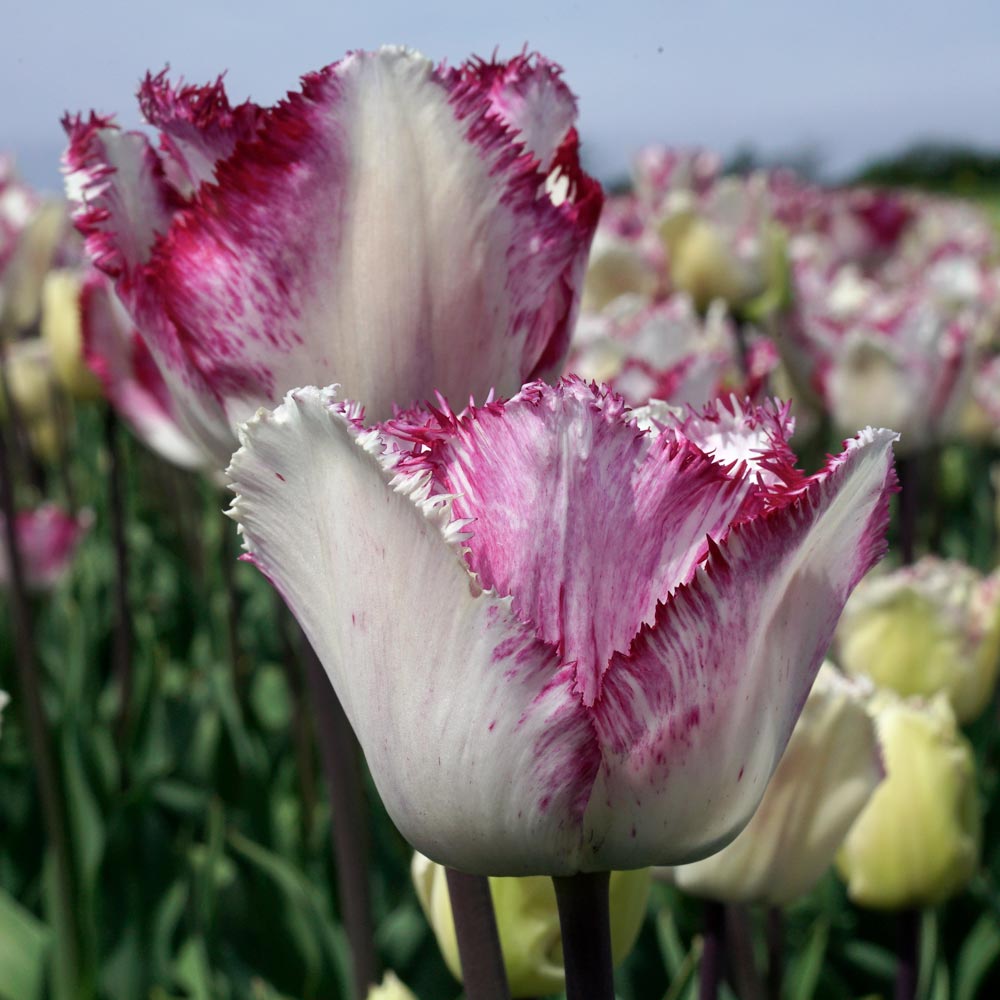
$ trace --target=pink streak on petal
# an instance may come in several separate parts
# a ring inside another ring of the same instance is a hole
[[[587,706],[599,698],[601,679],[613,652],[626,652],[642,622],[652,622],[657,603],[690,577],[705,552],[705,534],[722,537],[742,502],[741,486],[692,445],[669,434],[644,433],[629,421],[622,399],[570,378],[551,388],[541,383],[529,385],[511,402],[470,409],[464,416],[444,421],[430,452],[416,455],[414,461],[432,468],[440,491],[458,494],[452,508],[457,518],[469,518],[468,562],[484,586],[513,596],[515,612],[534,625],[540,638],[556,646],[565,660],[576,664],[577,686]],[[434,441],[434,433],[428,430],[422,440]]]

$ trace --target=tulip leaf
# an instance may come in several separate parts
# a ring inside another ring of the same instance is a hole
[[[814,995],[824,963],[829,939],[830,923],[828,917],[820,917],[813,925],[805,949],[797,958],[786,981],[790,989],[790,1000],[810,1000]]]
[[[4,891],[0,889],[0,1000],[34,1000],[41,996],[46,957],[49,946],[50,934],[45,924]]]
[[[955,1000],[975,1000],[980,994],[980,985],[986,975],[1000,958],[1000,926],[991,914],[985,913],[979,919],[965,940],[957,961],[954,994]]]

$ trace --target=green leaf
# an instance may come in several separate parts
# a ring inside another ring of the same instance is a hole
[[[50,933],[47,926],[6,892],[0,889],[0,999],[5,1000],[34,1000],[41,997],[47,953],[50,941]]]
[[[1000,958],[1000,926],[993,915],[986,913],[979,918],[966,939],[959,954],[956,965],[954,1000],[976,1000],[980,995],[980,985],[986,975]]]
[[[790,973],[786,978],[786,986],[789,990],[791,1000],[812,1000],[822,971],[828,945],[830,926],[829,918],[821,916],[814,922],[804,951],[798,955],[790,967]]]

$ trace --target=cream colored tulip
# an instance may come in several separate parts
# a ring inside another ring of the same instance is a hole
[[[555,893],[551,879],[543,876],[515,878],[505,877],[490,878],[490,887],[511,995],[515,997],[545,996],[562,992],[565,986],[561,938]],[[445,870],[419,853],[414,854],[411,870],[418,897],[434,932],[445,962],[454,975],[461,981],[461,969]],[[612,948],[615,964],[622,962],[635,944],[645,915],[650,883],[650,869],[611,873],[610,900]]]
[[[833,862],[837,849],[884,775],[874,725],[864,703],[871,687],[846,678],[828,663],[822,667],[783,756],[750,823],[734,841],[718,853],[692,864],[666,870],[676,885],[689,894],[727,902],[761,902],[784,907],[809,891]]]
[[[81,312],[82,276],[78,270],[58,269],[52,271],[46,276],[42,291],[41,336],[50,347],[54,377],[68,394],[76,399],[89,400],[102,398],[100,382],[84,363]]]
[[[26,330],[39,321],[42,284],[60,245],[65,238],[69,227],[69,219],[66,205],[58,201],[46,201],[38,208],[20,236],[16,253],[4,272],[2,301],[4,314],[0,318],[0,328],[7,333]]]
[[[417,1000],[416,996],[392,971],[385,973],[381,984],[371,987],[367,995],[367,1000]]]
[[[957,727],[955,718],[943,694],[928,701],[902,698],[882,689],[871,700],[888,774],[852,827],[837,858],[837,868],[847,883],[849,898],[859,905],[880,909],[904,909],[939,904],[962,889],[979,865],[981,822],[972,749]]]
[[[986,577],[963,563],[926,556],[915,564],[885,575],[872,575],[861,582],[847,604],[836,633],[841,665],[851,674],[866,674],[879,685],[905,695],[931,696],[941,691],[947,696],[960,723],[976,718],[990,702],[1000,666],[1000,575]]]

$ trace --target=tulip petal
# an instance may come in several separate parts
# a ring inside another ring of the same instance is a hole
[[[336,380],[377,419],[391,416],[394,401],[404,405],[426,397],[430,385],[453,397],[484,396],[492,388],[508,393],[564,354],[576,296],[600,201],[599,188],[578,170],[573,133],[543,139],[532,109],[542,103],[541,122],[562,127],[563,117],[547,113],[555,78],[551,72],[533,73],[516,118],[532,122],[532,141],[540,151],[558,145],[555,161],[570,195],[558,206],[546,195],[537,159],[518,145],[485,88],[406,49],[384,49],[377,53],[357,53],[303,80],[303,87],[267,115],[254,142],[239,144],[231,158],[217,167],[218,185],[203,185],[159,248],[153,274],[159,297],[177,328],[185,357],[226,401],[228,417],[235,425],[287,386]]]
[[[851,588],[884,552],[889,492],[896,486],[891,459],[892,432],[868,430],[863,432],[789,503],[733,528],[689,584],[679,589],[661,608],[655,625],[641,633],[628,656],[616,655],[605,676],[602,697],[594,709],[595,726],[603,746],[603,763],[587,813],[588,834],[595,847],[584,865],[590,869],[624,868],[659,857],[662,864],[680,864],[699,859],[728,842],[751,817],[788,739]]]
[[[262,411],[242,429],[243,446],[229,468],[237,495],[230,514],[239,522],[250,558],[279,589],[315,648],[366,751],[369,766],[388,811],[404,836],[422,852],[454,867],[507,874],[576,871],[583,814],[599,761],[590,721],[572,691],[573,672],[511,612],[510,602],[478,589],[463,563],[447,498],[427,495],[427,473],[400,475],[390,484],[393,455],[381,457],[382,439],[352,422],[354,411],[335,405],[331,392],[303,388],[290,393],[273,414]]]
[[[540,639],[559,648],[566,662],[575,662],[577,688],[588,707],[599,697],[602,676],[614,652],[626,653],[641,624],[655,621],[657,604],[689,578],[706,552],[706,535],[722,537],[742,503],[741,485],[693,446],[668,433],[643,432],[629,419],[621,397],[569,377],[553,388],[540,383],[527,386],[511,401],[472,409],[441,428],[431,452],[417,457],[432,468],[440,490],[455,495],[455,515],[469,519],[468,562],[484,586],[514,597],[514,609],[523,620],[533,622]]]
[[[164,70],[155,76],[148,74],[140,86],[138,96],[142,112],[147,121],[161,131],[161,146],[166,158],[165,166],[176,186],[188,196],[203,182],[213,180],[217,164],[232,154],[238,142],[253,139],[264,111],[250,101],[232,108],[229,102],[221,76],[213,83],[201,87],[182,84],[171,85]],[[178,169],[170,172],[171,165]]]
[[[206,456],[201,449],[181,428],[172,412],[172,402],[164,380],[144,343],[104,275],[93,271],[85,280],[79,296],[84,355],[87,365],[99,378],[109,401],[145,444],[172,463],[184,468],[197,468],[204,465]]]
[[[88,117],[67,115],[63,122],[69,138],[69,145],[64,156],[64,168],[68,198],[79,206],[73,218],[85,238],[88,252],[96,265],[111,276],[125,278],[130,285],[135,281],[138,268],[147,263],[156,237],[167,230],[177,204],[178,194],[165,178],[162,165],[146,136],[137,132],[122,132],[110,118],[92,114]]]

